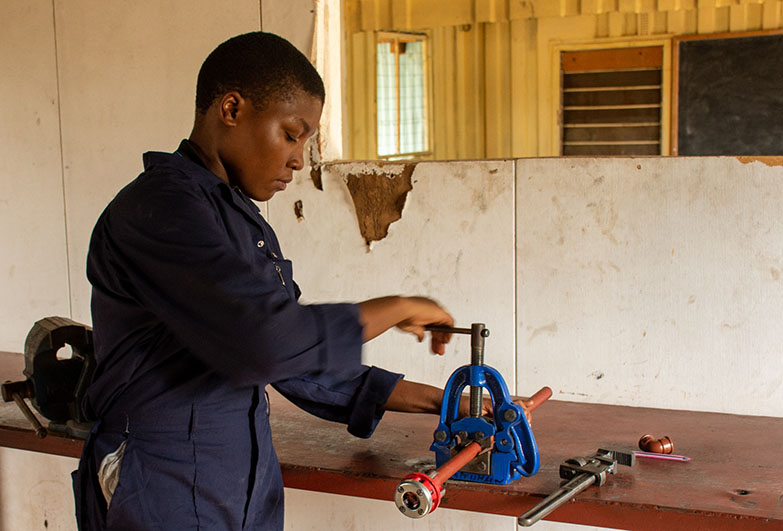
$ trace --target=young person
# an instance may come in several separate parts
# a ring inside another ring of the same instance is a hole
[[[143,173],[118,193],[97,221],[90,244],[87,273],[92,286],[92,309],[97,370],[85,397],[84,410],[96,420],[73,478],[79,529],[186,530],[283,529],[283,484],[270,433],[265,386],[269,384],[301,408],[324,418],[345,423],[352,434],[369,438],[385,410],[438,413],[441,390],[403,380],[401,375],[361,364],[361,344],[395,326],[424,339],[427,324],[453,325],[450,314],[429,298],[391,296],[358,303],[299,305],[299,291],[274,232],[252,201],[268,201],[292,180],[293,172],[304,168],[304,145],[317,128],[324,99],[323,81],[308,60],[286,40],[271,34],[256,32],[235,37],[218,46],[205,60],[198,75],[195,123],[191,134],[174,153],[145,153]],[[442,355],[449,335],[432,334],[432,351]]]

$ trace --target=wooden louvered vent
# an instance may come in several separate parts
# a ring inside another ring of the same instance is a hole
[[[625,48],[567,52],[561,53],[562,77],[562,117],[561,154],[568,156],[657,155],[661,155],[662,47]]]

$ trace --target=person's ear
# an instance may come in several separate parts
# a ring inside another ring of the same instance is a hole
[[[231,127],[236,126],[239,118],[243,109],[249,102],[242,97],[237,91],[226,92],[220,99],[218,111],[220,120],[226,125]]]

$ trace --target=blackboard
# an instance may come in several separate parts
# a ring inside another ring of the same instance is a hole
[[[675,120],[676,155],[783,155],[783,35],[779,31],[747,36],[735,36],[680,38],[675,41]]]

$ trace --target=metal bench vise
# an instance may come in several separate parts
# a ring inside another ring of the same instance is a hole
[[[47,317],[36,322],[26,337],[24,354],[25,362],[23,373],[25,380],[15,382],[7,381],[0,388],[3,400],[16,403],[35,430],[39,438],[45,437],[50,430],[74,437],[85,438],[92,424],[83,416],[80,405],[81,400],[94,372],[95,362],[93,350],[92,328],[64,317]],[[51,422],[45,428],[24,400],[28,398],[36,410]],[[58,351],[66,345],[70,345],[72,351],[69,356],[58,356]]]

